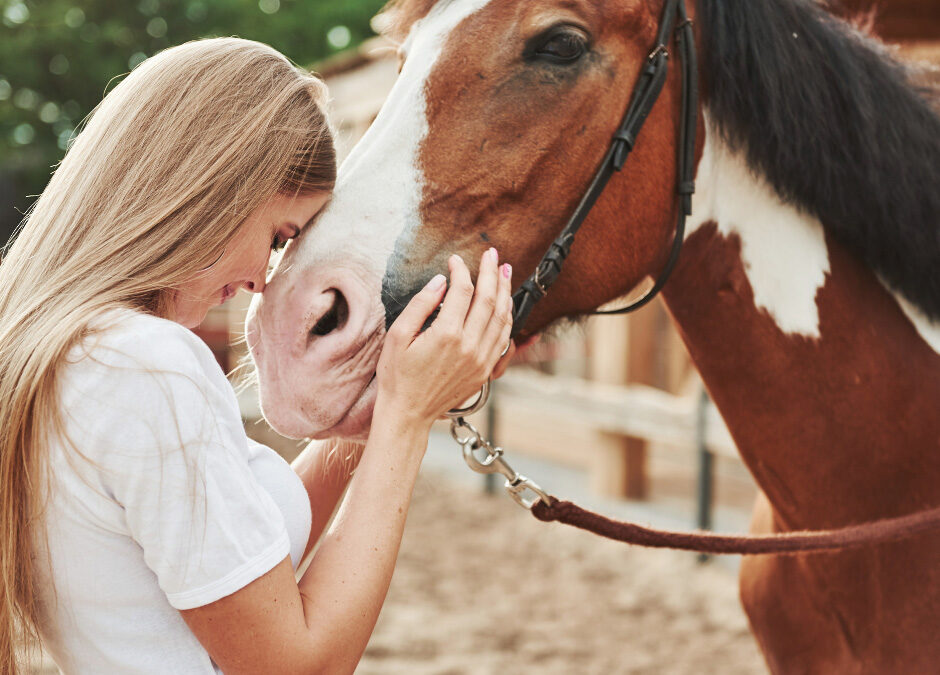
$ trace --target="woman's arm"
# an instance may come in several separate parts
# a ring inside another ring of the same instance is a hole
[[[321,536],[348,484],[350,479],[358,464],[364,448],[364,443],[342,439],[331,439],[324,441],[312,441],[292,463],[292,467],[302,480],[310,501],[312,518],[309,538],[304,553],[305,559]],[[511,344],[507,355],[499,361],[491,376],[495,379],[502,375],[516,351],[515,345]]]
[[[390,583],[414,483],[427,437],[427,429],[414,425],[399,425],[377,412],[372,432],[345,500],[315,556],[299,583],[295,581],[289,557],[263,576],[233,594],[208,605],[180,612],[187,624],[225,673],[352,673],[368,641]]]
[[[331,439],[324,441],[312,441],[290,465],[301,479],[308,495],[311,511],[311,528],[309,537],[304,553],[305,559],[321,536],[347,486],[363,452],[364,444],[360,442],[348,441],[341,439]]]
[[[508,275],[498,273],[495,256],[483,257],[475,295],[467,269],[459,259],[451,261],[451,284],[438,317],[429,329],[419,336],[420,326],[441,300],[445,288],[429,285],[412,301],[389,332],[379,365],[377,399],[370,436],[340,510],[303,578],[295,584],[289,558],[241,590],[203,607],[182,611],[183,618],[225,673],[352,673],[365,648],[388,589],[417,473],[423,456],[431,423],[443,412],[469,397],[492,370],[509,338],[511,307]]]

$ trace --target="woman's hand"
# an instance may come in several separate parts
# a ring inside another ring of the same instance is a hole
[[[509,343],[512,324],[511,269],[509,265],[499,266],[496,250],[491,248],[482,255],[475,291],[467,267],[459,256],[453,255],[449,261],[451,283],[448,291],[443,275],[436,276],[410,302],[388,331],[377,369],[378,395],[375,410],[381,409],[429,426],[436,419],[474,394],[491,375],[498,364],[501,373],[512,354],[511,348],[501,363],[501,354]],[[424,333],[419,332],[426,320],[444,298],[438,317]]]

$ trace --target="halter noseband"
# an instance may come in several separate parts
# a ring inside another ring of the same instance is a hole
[[[531,276],[525,280],[513,295],[513,336],[518,335],[536,303],[544,297],[559,275],[579,229],[615,171],[621,170],[634,146],[637,137],[665,84],[668,68],[668,41],[674,29],[681,56],[682,84],[677,169],[678,218],[671,252],[666,264],[650,291],[640,299],[625,307],[606,311],[595,311],[594,314],[621,314],[631,312],[647,304],[662,289],[675,265],[683,242],[686,218],[691,212],[691,197],[694,191],[694,158],[697,117],[697,70],[693,31],[683,0],[666,0],[654,48],[646,59],[622,122],[614,134],[610,146],[584,195],[561,232],[552,243]]]

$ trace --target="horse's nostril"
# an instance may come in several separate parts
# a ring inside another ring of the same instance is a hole
[[[348,303],[342,293],[336,289],[332,289],[333,297],[333,302],[330,308],[317,322],[310,331],[311,336],[324,336],[343,327],[348,319],[349,313]]]

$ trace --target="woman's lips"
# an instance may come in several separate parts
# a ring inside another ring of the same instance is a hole
[[[221,298],[220,305],[235,295],[236,290],[231,287],[231,285],[226,285],[221,291]]]

